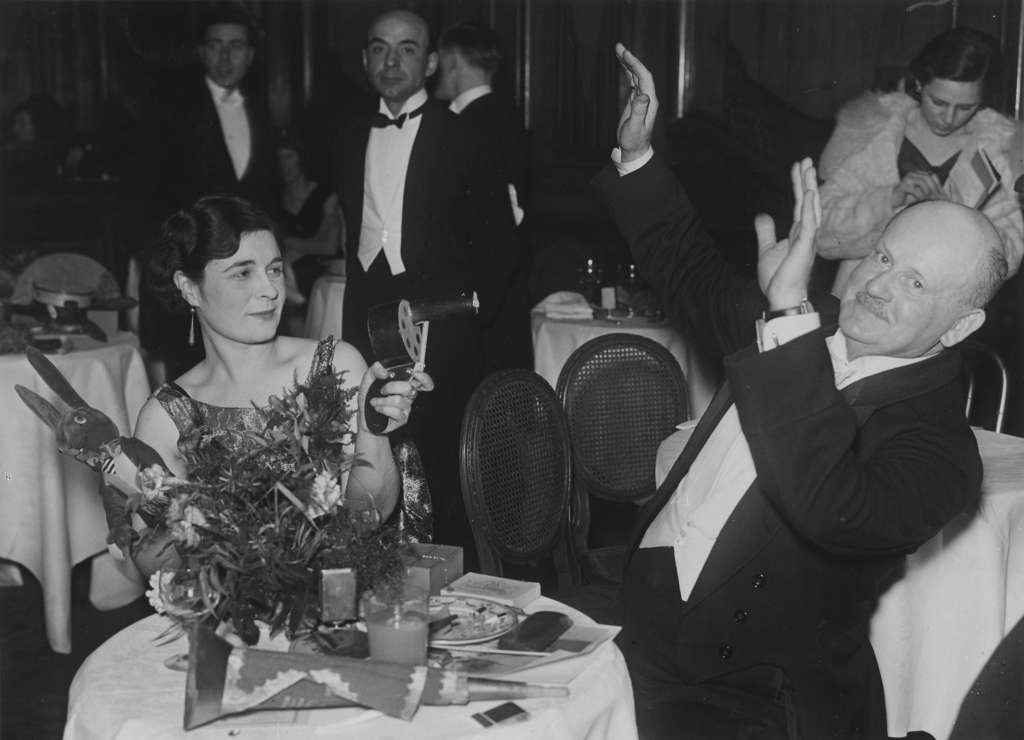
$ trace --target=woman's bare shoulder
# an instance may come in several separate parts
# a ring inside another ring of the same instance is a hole
[[[361,374],[365,371],[367,364],[360,351],[352,345],[342,340],[337,340],[334,353],[334,364],[337,371],[347,370]]]
[[[282,364],[300,366],[311,361],[319,344],[317,340],[302,337],[280,336],[276,339],[279,360]]]

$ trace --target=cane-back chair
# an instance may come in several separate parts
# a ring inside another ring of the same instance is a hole
[[[503,576],[503,564],[532,565],[553,558],[560,590],[578,582],[570,552],[569,519],[572,461],[568,431],[562,407],[550,386],[535,372],[519,369],[500,371],[486,378],[471,396],[462,421],[460,452],[460,475],[465,504],[473,532],[482,572]]]
[[[595,338],[573,351],[560,373],[557,389],[568,419],[574,459],[574,489],[572,511],[574,548],[581,561],[586,580],[621,582],[624,548],[638,505],[655,493],[655,461],[658,445],[675,430],[676,425],[689,417],[688,393],[684,375],[675,358],[665,347],[646,337],[625,333],[613,333]],[[595,514],[603,508],[607,522],[592,516],[592,506]],[[595,498],[612,504],[594,503]]]

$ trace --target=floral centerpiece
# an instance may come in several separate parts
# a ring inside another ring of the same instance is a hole
[[[258,431],[215,433],[201,426],[178,444],[187,466],[186,480],[164,475],[162,470],[151,470],[141,477],[144,498],[163,507],[163,523],[159,527],[163,566],[151,575],[148,596],[154,607],[186,631],[197,621],[210,618],[229,624],[248,645],[259,640],[257,621],[268,622],[272,633],[284,629],[293,634],[315,623],[318,613],[318,572],[324,568],[352,567],[356,572],[357,592],[399,583],[404,575],[396,528],[381,526],[379,514],[370,501],[345,500],[341,486],[342,474],[361,463],[344,450],[353,440],[351,400],[357,389],[344,387],[342,373],[317,376],[257,409],[262,423]],[[172,547],[181,558],[165,556]]]

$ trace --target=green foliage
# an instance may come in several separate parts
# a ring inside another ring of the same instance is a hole
[[[352,442],[350,402],[357,389],[344,387],[342,374],[323,374],[279,397],[272,396],[261,411],[262,430],[247,434],[244,445],[200,427],[181,445],[188,467],[187,482],[169,489],[166,523],[182,557],[182,565],[171,578],[157,573],[154,586],[165,612],[181,624],[211,616],[232,626],[249,645],[258,641],[257,620],[269,622],[272,630],[288,629],[292,634],[315,621],[318,612],[317,581],[320,568],[355,567],[359,591],[400,581],[404,572],[396,529],[380,526],[379,512],[361,502],[344,502],[338,481],[341,474],[357,463],[344,450]]]

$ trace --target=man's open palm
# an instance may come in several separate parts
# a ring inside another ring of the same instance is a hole
[[[811,269],[814,261],[814,237],[821,220],[821,210],[817,187],[817,175],[811,160],[807,158],[793,165],[791,172],[795,201],[793,223],[789,237],[777,242],[774,220],[766,214],[760,214],[754,219],[758,243],[758,274],[759,284],[773,308],[793,307],[806,298]]]
[[[618,132],[618,141],[624,163],[645,154],[649,147],[658,108],[658,103],[652,73],[622,43],[616,43],[615,53],[630,79],[631,89],[627,103],[620,117]]]

